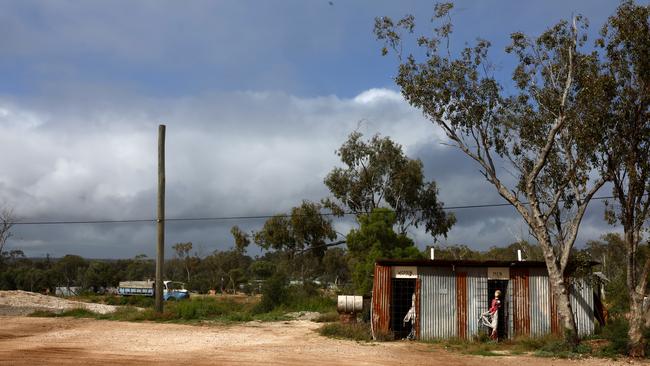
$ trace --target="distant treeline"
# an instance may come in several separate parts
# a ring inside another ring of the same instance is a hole
[[[291,281],[314,282],[324,287],[333,287],[352,293],[361,293],[362,283],[356,283],[352,275],[355,258],[343,247],[325,249],[322,259],[308,253],[297,255],[283,251],[273,251],[253,258],[237,248],[214,252],[208,256],[200,257],[192,252],[192,243],[180,243],[173,246],[175,253],[174,258],[165,262],[165,279],[185,282],[190,290],[205,293],[212,289],[221,292],[258,292],[262,283],[278,273],[284,273]],[[0,290],[24,290],[37,292],[54,291],[55,287],[79,287],[89,291],[100,291],[117,286],[120,281],[152,279],[155,274],[155,261],[142,254],[130,259],[107,260],[97,259],[85,259],[76,255],[67,255],[61,258],[26,258],[19,249],[5,254],[0,263]],[[624,296],[625,291],[616,291],[617,287],[623,286],[625,280],[623,242],[618,234],[608,234],[600,241],[590,241],[584,249],[574,251],[574,259],[578,262],[598,261],[603,263],[595,268],[602,271],[610,280],[607,286],[610,300],[623,310],[627,299],[615,297]],[[523,241],[500,247],[492,247],[485,251],[476,250],[464,245],[434,246],[436,259],[465,260],[495,260],[512,261],[517,260],[517,251],[521,249],[523,260],[543,260],[539,246]],[[429,257],[429,246],[423,251],[416,256],[422,259]]]

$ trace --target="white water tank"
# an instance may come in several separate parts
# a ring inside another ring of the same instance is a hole
[[[363,296],[343,295],[339,295],[337,301],[337,309],[339,313],[358,313],[362,311],[363,307]]]

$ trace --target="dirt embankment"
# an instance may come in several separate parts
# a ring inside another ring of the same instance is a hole
[[[76,301],[19,290],[17,291],[0,291],[0,315],[27,315],[35,311],[48,311],[57,313],[80,308],[102,314],[114,312],[117,308],[116,306],[88,303]]]

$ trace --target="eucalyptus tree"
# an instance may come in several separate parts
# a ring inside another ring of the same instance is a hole
[[[5,207],[0,209],[0,265],[2,264],[3,260],[7,253],[5,253],[5,248],[7,241],[11,238],[12,234],[11,230],[12,230],[14,224],[15,218],[12,209]]]
[[[416,50],[407,53],[409,43],[404,40],[415,32],[415,18],[409,15],[396,22],[386,17],[377,18],[374,29],[376,37],[384,42],[383,55],[391,51],[397,54],[400,64],[395,80],[406,100],[421,110],[428,119],[443,130],[451,143],[478,164],[484,177],[509,204],[518,212],[541,247],[563,327],[567,329],[567,341],[576,342],[578,337],[566,279],[569,257],[589,202],[607,179],[597,174],[599,131],[592,126],[591,91],[580,90],[581,83],[598,73],[597,56],[584,52],[586,21],[578,15],[571,22],[561,21],[535,38],[518,32],[511,34],[511,43],[505,51],[515,55],[518,62],[512,73],[512,84],[505,90],[493,74],[494,69],[488,59],[489,41],[478,39],[473,46],[466,46],[458,52],[451,52],[450,37],[453,29],[450,16],[453,4],[436,4],[434,11],[434,29],[430,36],[418,36]]]
[[[601,113],[603,124],[602,130],[606,132],[606,141],[602,146],[605,162],[605,174],[611,177],[613,189],[614,204],[607,207],[606,216],[612,224],[619,224],[623,226],[626,258],[626,285],[630,304],[629,331],[631,356],[644,356],[645,352],[643,300],[647,293],[647,283],[650,270],[650,256],[641,264],[640,248],[643,238],[643,230],[650,217],[650,7],[637,5],[632,1],[624,1],[601,30],[602,36],[597,42],[604,54],[602,78],[598,84],[593,85],[593,89],[602,90],[604,99],[599,105],[604,107]]]
[[[232,227],[230,232],[233,237],[235,246],[234,245],[234,249],[241,254],[245,253],[246,249],[250,243],[250,235],[244,232],[236,225]]]
[[[321,212],[322,208],[320,204],[304,200],[301,205],[291,209],[289,214],[278,214],[268,219],[264,224],[261,230],[253,233],[253,239],[256,244],[267,250],[272,249],[283,253],[287,261],[287,265],[294,274],[299,274],[303,280],[309,275],[314,275],[317,266],[321,264],[324,255],[328,247],[343,244],[346,240],[336,240],[339,234],[335,231],[330,219]]]
[[[396,215],[396,224],[399,232],[403,234],[411,227],[424,226],[425,230],[435,237],[447,233],[455,222],[454,215],[443,211],[443,203],[439,201],[437,187],[435,181],[425,181],[422,163],[419,159],[409,159],[404,153],[401,146],[389,138],[376,135],[365,141],[362,134],[355,130],[337,151],[337,153],[345,167],[336,167],[327,175],[324,181],[332,196],[324,200],[324,206],[340,216],[345,212],[350,212],[356,215],[369,215],[375,208],[386,207],[392,209]]]

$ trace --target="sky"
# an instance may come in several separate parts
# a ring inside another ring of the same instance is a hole
[[[158,124],[166,124],[166,214],[168,218],[249,216],[284,213],[305,199],[317,201],[329,195],[322,179],[339,163],[335,151],[355,129],[368,136],[378,133],[400,143],[409,157],[421,159],[428,179],[437,181],[440,200],[447,206],[504,203],[474,164],[455,148],[445,145],[445,135],[405,101],[393,81],[397,65],[394,57],[380,55],[381,44],[372,35],[375,16],[399,17],[411,13],[427,30],[434,1],[316,1],[164,1],[0,0],[0,205],[12,209],[19,222],[151,219],[156,216]],[[619,3],[615,0],[475,1],[456,1],[453,44],[460,46],[479,37],[492,41],[491,60],[497,67],[497,78],[508,83],[514,60],[503,52],[511,32],[520,31],[535,36],[558,21],[581,13],[589,19],[593,37]],[[76,254],[93,258],[129,258],[141,253],[155,257],[156,229],[154,223],[16,225],[7,247],[22,250],[29,256]],[[511,207],[456,210],[457,222],[446,238],[438,238],[438,245],[463,244],[480,250],[530,238],[527,228]],[[229,228],[235,224],[247,231],[260,229],[264,220],[237,220],[170,222],[166,225],[166,249],[169,256],[174,243],[191,241],[199,256],[233,246]],[[593,202],[582,224],[578,246],[615,229],[603,221],[603,202]],[[416,229],[409,234],[422,249],[435,239]],[[338,231],[346,232],[355,226],[354,220],[334,220]],[[249,254],[260,254],[260,248],[251,247]]]

